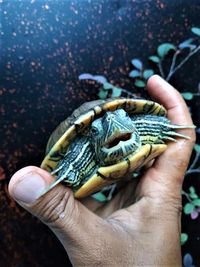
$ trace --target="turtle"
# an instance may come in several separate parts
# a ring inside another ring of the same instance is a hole
[[[99,191],[103,188],[119,181],[128,175],[139,169],[150,161],[158,156],[166,150],[168,141],[176,141],[176,137],[189,139],[188,136],[176,132],[177,129],[194,128],[194,125],[177,125],[172,123],[167,117],[166,109],[160,104],[150,100],[130,98],[117,98],[113,99],[97,100],[84,103],[78,108],[54,130],[49,139],[46,148],[46,155],[40,167],[50,172],[55,177],[55,181],[51,184],[43,194],[61,182],[67,186],[71,187],[76,198],[82,198]]]

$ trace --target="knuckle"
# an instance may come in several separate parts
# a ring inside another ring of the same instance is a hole
[[[177,159],[176,162],[176,166],[175,166],[179,172],[180,170],[183,171],[181,170],[185,171],[187,169],[189,161],[189,159]],[[182,177],[181,178],[182,180]]]
[[[194,144],[195,146],[196,140],[196,134],[194,130],[193,129],[191,136],[190,134],[190,139],[188,141],[190,144],[193,149]]]
[[[49,226],[54,226],[63,227],[66,222],[66,217],[72,219],[72,213],[74,209],[73,204],[74,203],[72,193],[64,188],[60,187],[55,188],[44,196],[37,204],[35,208],[36,212],[35,213],[40,220]]]
[[[153,218],[157,218],[164,219],[164,221],[166,217],[170,218],[172,216],[180,216],[180,215],[182,211],[182,200],[181,195],[176,195],[172,193],[169,193],[164,195],[159,195],[156,197],[151,197],[146,199],[150,204],[151,202],[151,211],[147,211],[147,213],[151,212],[150,213]]]

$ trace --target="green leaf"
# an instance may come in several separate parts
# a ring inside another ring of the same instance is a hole
[[[103,89],[106,90],[112,89],[114,86],[110,83],[107,82],[103,84]]]
[[[192,186],[190,186],[189,189],[190,193],[195,193],[195,188]]]
[[[190,198],[195,199],[199,198],[198,197],[198,196],[195,192],[195,188],[192,186],[189,187],[189,191],[190,193],[189,194]]]
[[[120,97],[121,95],[122,89],[120,88],[114,87],[112,93],[112,97]]]
[[[154,56],[150,56],[148,59],[153,62],[155,63],[159,63],[160,62],[160,58],[158,56],[152,55]]]
[[[142,62],[140,61],[142,60],[137,59],[133,59],[131,62],[133,66],[139,70],[141,70],[143,66]]]
[[[195,193],[193,193],[189,194],[190,198],[193,199],[197,199],[198,197],[199,196]]]
[[[92,195],[92,197],[98,201],[101,202],[106,202],[107,200],[106,196],[101,192],[99,192]]]
[[[181,239],[180,237],[181,245],[184,245],[188,239],[188,234],[184,233],[181,233]]]
[[[146,69],[145,71],[144,69],[143,76],[146,80],[147,79],[153,75],[154,73],[155,72],[151,69]]]
[[[173,44],[169,43],[164,43],[160,45],[159,45],[157,49],[157,52],[160,57],[161,58],[165,57],[169,52],[171,50],[176,50],[176,48]]]
[[[182,95],[185,100],[189,100],[193,99],[193,93],[189,92],[184,92],[186,93],[182,93]]]
[[[189,214],[193,212],[192,211],[196,208],[195,207],[192,203],[188,203],[184,206],[184,210],[183,208],[185,214]]]
[[[199,36],[200,36],[200,28],[196,27],[192,27],[191,31],[195,34]]]
[[[199,199],[194,199],[192,202],[194,205],[200,207],[200,199],[198,198]]]
[[[199,144],[195,144],[194,149],[197,153],[200,152],[200,145]]]
[[[146,86],[146,83],[142,80],[136,80],[134,83],[135,86],[140,87],[141,87],[141,88]]]
[[[98,94],[98,97],[101,99],[106,99],[108,94],[108,91],[102,90],[100,90]]]
[[[136,77],[140,77],[141,76],[141,72],[137,70],[133,70],[129,73],[129,77],[136,78]]]
[[[189,38],[191,39],[188,39],[179,44],[178,46],[180,49],[189,48],[191,47],[191,43],[192,43],[194,39],[193,38]]]

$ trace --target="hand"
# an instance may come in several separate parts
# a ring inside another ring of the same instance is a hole
[[[195,133],[193,129],[181,130],[181,132],[190,136],[191,140],[177,139],[177,143],[169,143],[167,150],[161,155],[145,173],[135,189],[132,181],[116,195],[113,200],[106,204],[98,203],[89,197],[81,201],[75,200],[70,189],[60,184],[38,199],[41,192],[54,180],[49,173],[39,168],[31,166],[22,169],[15,173],[10,182],[9,187],[10,195],[22,206],[49,226],[62,243],[68,254],[73,266],[181,266],[180,234],[181,230],[181,189],[184,176],[195,140]],[[158,76],[154,76],[148,80],[148,91],[152,98],[165,106],[168,112],[168,117],[174,124],[191,125],[192,121],[186,105],[180,94],[166,82]]]

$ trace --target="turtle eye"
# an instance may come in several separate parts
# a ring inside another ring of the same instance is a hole
[[[97,135],[99,132],[98,128],[94,127],[92,127],[91,130],[92,135]]]

